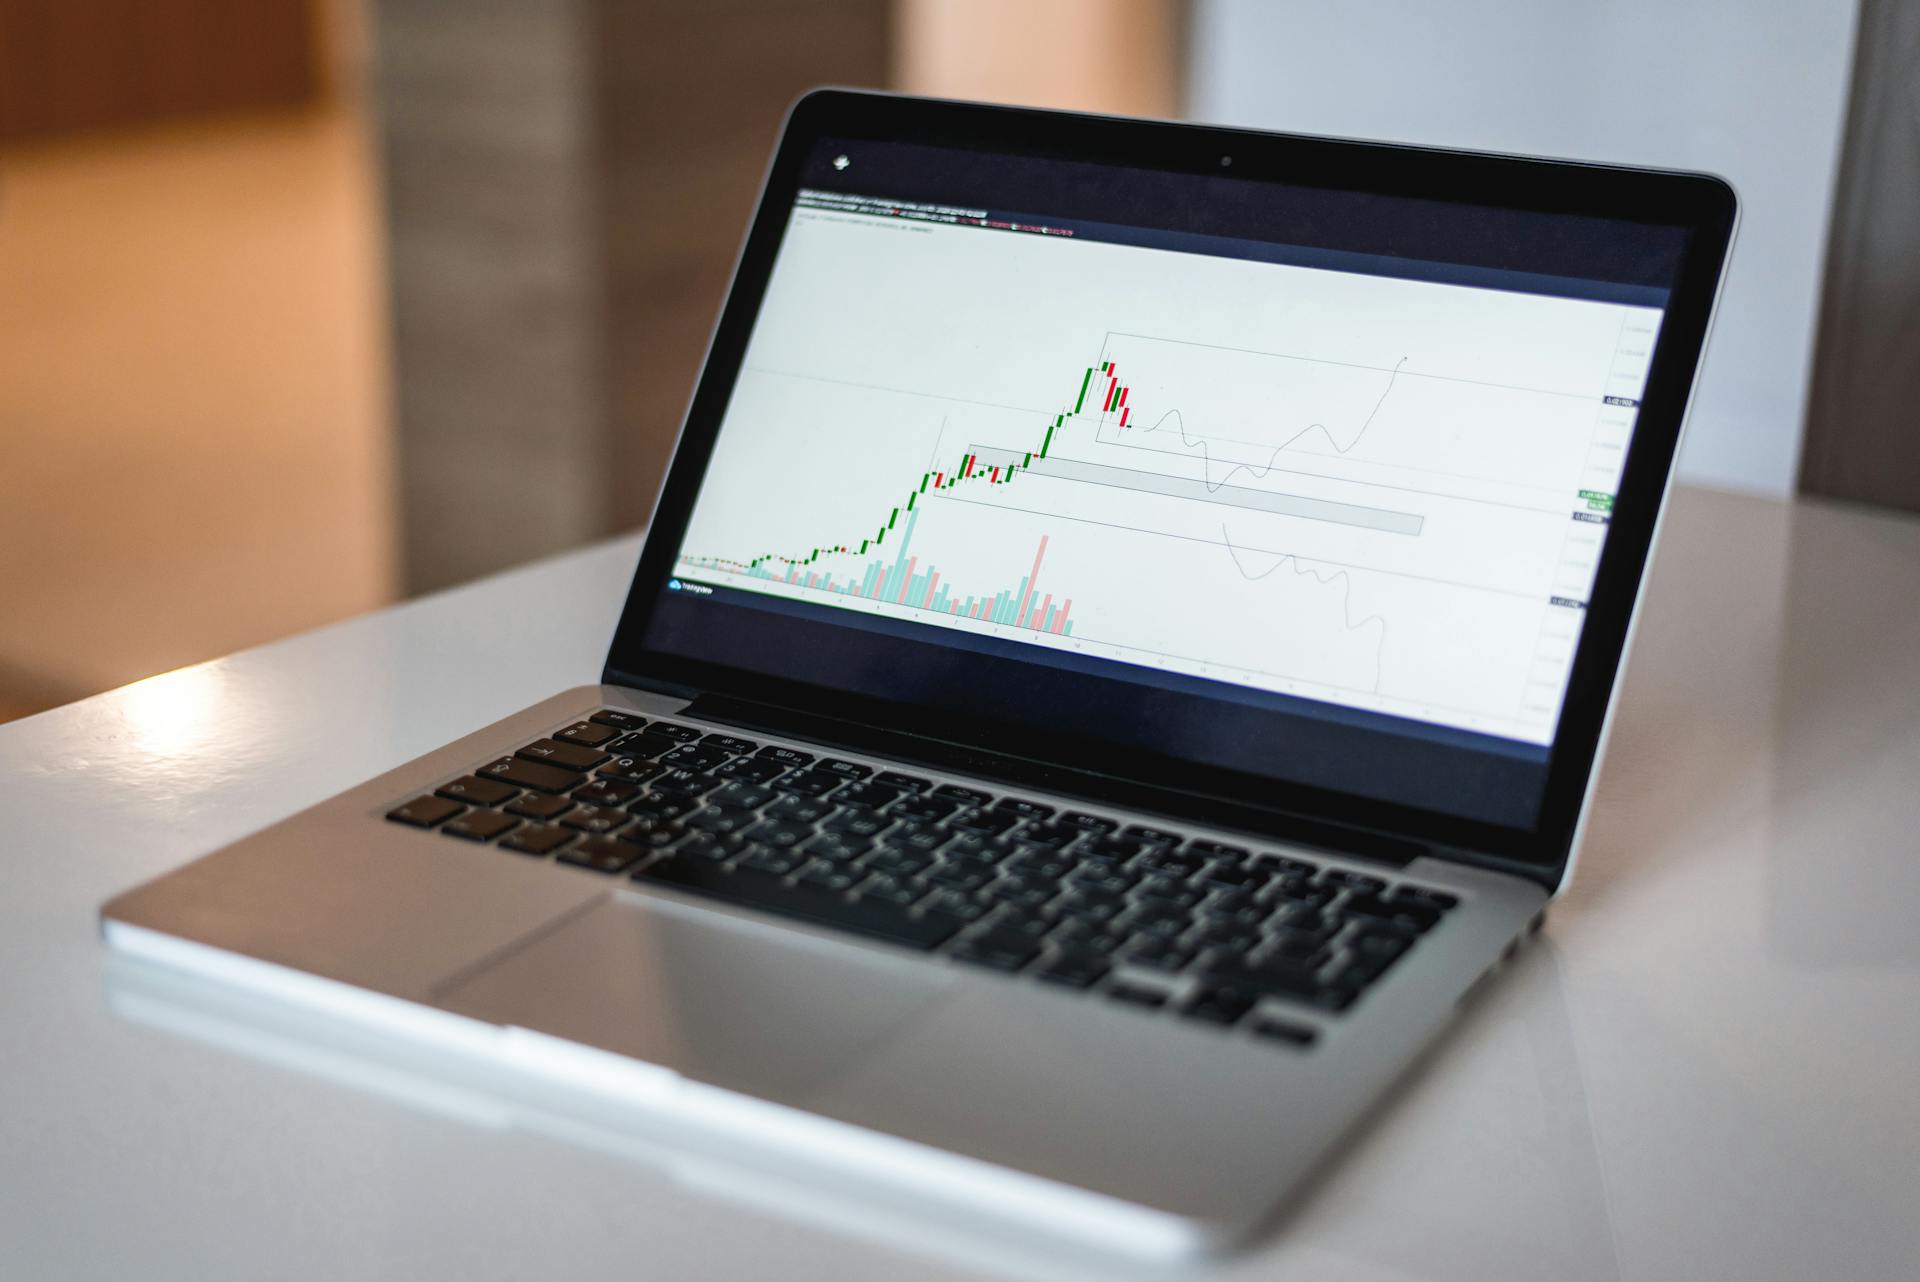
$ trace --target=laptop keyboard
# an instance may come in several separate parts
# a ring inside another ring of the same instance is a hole
[[[1241,1027],[1282,1045],[1310,1046],[1318,1029],[1292,1015],[1305,1008],[1327,1015],[1346,1011],[1457,904],[1449,893],[1242,845],[1060,807],[1010,792],[969,787],[622,711],[603,710],[391,810],[387,819],[508,851],[706,897],[1092,994],[1141,1009],[1167,1009],[1208,1025]]]

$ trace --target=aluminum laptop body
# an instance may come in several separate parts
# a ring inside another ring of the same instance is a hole
[[[955,1208],[982,1224],[1160,1259],[1228,1246],[1253,1234],[1541,917],[1568,875],[1735,214],[1731,191],[1706,177],[826,91],[801,99],[787,120],[600,682],[566,691],[115,899],[101,910],[108,944],[147,963],[216,978]]]

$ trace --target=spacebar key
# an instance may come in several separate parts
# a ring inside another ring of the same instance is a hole
[[[964,924],[956,917],[936,911],[913,916],[899,906],[873,901],[849,901],[838,894],[785,883],[780,876],[749,868],[726,869],[703,861],[668,857],[633,873],[633,880],[707,896],[742,907],[761,910],[922,950],[931,949],[952,936]]]

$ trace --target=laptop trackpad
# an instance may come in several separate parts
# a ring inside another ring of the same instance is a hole
[[[435,995],[437,1005],[490,1022],[524,1027],[669,1067],[692,1079],[791,1103],[828,1083],[912,1022],[954,982],[943,970],[762,922],[623,891],[609,893],[587,908],[528,935],[479,969],[459,976]]]

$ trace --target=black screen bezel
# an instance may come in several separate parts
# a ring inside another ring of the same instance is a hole
[[[1285,833],[1288,816],[1401,837],[1423,846],[1474,855],[1556,882],[1568,857],[1734,223],[1736,203],[1732,189],[1715,177],[910,98],[845,90],[820,90],[799,99],[789,115],[681,432],[605,667],[606,682],[750,701],[828,720],[854,720],[908,736],[925,720],[921,703],[871,698],[645,647],[648,620],[666,586],[722,421],[811,147],[821,137],[921,143],[1218,177],[1229,155],[1233,177],[1648,223],[1684,229],[1687,242],[1657,343],[1569,683],[1537,821],[1528,831],[1173,759],[1068,734],[1041,736],[1028,724],[942,710],[943,737],[971,747],[1115,778],[1149,771],[1163,786],[1215,797],[1275,818],[1275,833]],[[981,663],[1005,674],[1007,660],[978,656]]]

